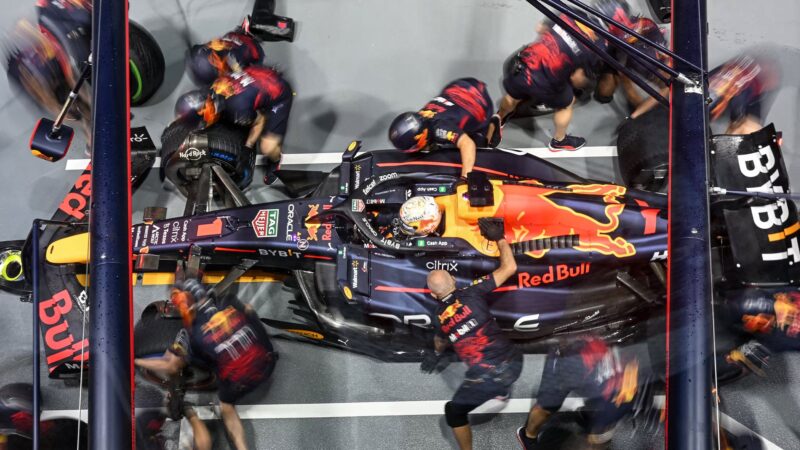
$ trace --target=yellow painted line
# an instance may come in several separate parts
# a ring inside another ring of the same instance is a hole
[[[770,242],[780,241],[793,234],[800,230],[800,222],[795,223],[795,224],[788,227],[785,230],[778,232],[767,235]]]
[[[253,270],[247,272],[239,278],[236,282],[241,283],[264,283],[281,282],[285,280],[286,275],[267,272],[260,270]],[[175,281],[175,277],[174,273],[168,272],[150,272],[141,274],[141,285],[155,286],[156,285],[172,285]],[[223,280],[227,272],[208,272],[204,274],[202,282],[208,284],[214,284]],[[87,274],[75,274],[77,280],[83,287],[87,286]],[[132,274],[132,285],[137,285],[138,274]]]

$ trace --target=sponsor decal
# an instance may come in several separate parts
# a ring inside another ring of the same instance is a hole
[[[377,181],[373,178],[367,185],[365,185],[361,192],[365,195],[369,194],[372,190],[377,185]]]
[[[593,313],[584,317],[583,322],[587,322],[595,318],[600,315],[600,310],[595,310]]]
[[[666,261],[668,257],[668,250],[665,250],[662,252],[655,251],[652,256],[650,260],[651,262],[658,261]]]
[[[83,220],[85,217],[86,210],[91,193],[91,165],[89,165],[76,181],[68,194],[64,198],[59,206],[59,210],[77,220]]]
[[[356,164],[355,166],[354,164],[354,189],[358,189],[360,187],[361,179],[361,172],[362,168],[360,164]]]
[[[259,254],[263,256],[274,257],[289,258],[293,258],[298,259],[302,257],[302,252],[294,252],[290,249],[286,250],[266,249],[259,249]]]
[[[260,238],[265,238],[276,237],[278,233],[279,213],[279,209],[267,209],[263,210],[259,210],[251,223],[256,236]]]
[[[539,326],[539,314],[533,314],[520,317],[514,324],[514,329],[518,331],[534,331],[538,330]]]
[[[324,230],[320,240],[331,241],[333,224],[329,223],[322,223],[308,222],[310,219],[318,214],[319,204],[309,204],[309,211],[306,216],[304,221],[306,224],[308,235],[307,240],[312,241],[318,240],[318,232],[321,226]],[[324,205],[323,210],[330,209],[330,205]]]
[[[404,315],[402,318],[392,314],[382,313],[369,313],[370,316],[385,318],[396,322],[397,323],[401,324],[418,326],[424,328],[430,328],[431,322],[430,316],[423,314]]]
[[[466,335],[478,326],[478,323],[476,319],[471,319],[465,323],[461,325],[452,333],[450,333],[448,337],[451,342],[455,342],[459,340],[459,338]],[[444,331],[444,325],[443,328]]]
[[[351,207],[352,211],[356,212],[360,212],[364,211],[365,207],[365,204],[363,200],[359,199],[353,199],[352,202]]]
[[[297,246],[298,250],[303,251],[304,251],[308,249],[309,245],[308,241],[304,239],[299,239],[297,242]]]
[[[379,235],[370,222],[367,217],[362,217],[361,220],[362,222],[373,236],[377,239]]]
[[[44,335],[44,342],[47,349],[47,356],[46,360],[51,372],[62,362],[81,361],[81,349],[84,348],[84,358],[88,358],[88,350],[89,346],[87,338],[77,342],[70,331],[66,316],[72,309],[74,304],[69,292],[65,289],[55,294],[50,299],[44,300],[40,303],[38,312],[40,324]]]
[[[454,261],[440,261],[432,261],[426,262],[425,267],[429,270],[444,270],[450,272],[458,272],[458,262]]]
[[[320,333],[308,330],[298,329],[286,329],[285,331],[315,340],[323,340],[324,336]]]
[[[206,151],[198,149],[194,147],[189,147],[191,148],[184,150],[186,151],[179,152],[179,158],[189,161],[195,161],[199,160],[207,155]]]
[[[398,178],[399,174],[395,172],[387,174],[378,176],[378,182],[381,183],[385,181]]]
[[[355,261],[352,261],[352,269],[351,284],[352,288],[357,290],[358,288],[358,275],[359,277],[358,270],[359,265],[358,261],[353,260]]]
[[[581,263],[577,265],[558,264],[549,266],[548,271],[536,274],[525,272],[518,272],[518,288],[526,288],[549,284],[589,274],[590,270],[590,263]]]
[[[580,55],[582,52],[576,41],[572,37],[571,35],[558,25],[553,25],[552,29],[555,33],[559,35],[562,39],[570,48],[574,55]]]
[[[285,233],[285,241],[292,241],[296,239],[296,236],[293,236],[292,234],[294,230],[295,208],[294,204],[290,203],[287,207],[287,223]]]
[[[161,228],[156,224],[152,224],[150,227],[151,232],[150,233],[150,245],[154,245],[158,244],[159,238],[161,232]]]
[[[343,292],[347,300],[352,300],[353,296],[351,289],[347,286],[344,286],[343,288]]]
[[[784,193],[783,186],[773,184],[779,179],[780,175],[777,159],[771,146],[760,147],[756,152],[741,155],[737,155],[738,167],[741,174],[748,178],[763,177],[763,174],[768,174],[769,178],[763,185],[747,187],[748,192]],[[781,199],[765,205],[756,202],[750,209],[753,222],[760,230],[769,230],[779,226],[784,231],[776,233],[772,233],[768,236],[769,241],[773,241],[773,234],[788,240],[789,235],[797,231],[797,227],[788,227],[787,222],[790,216],[790,209],[786,199]],[[778,261],[791,259],[790,264],[800,263],[800,245],[795,234],[786,244],[786,251],[770,253],[761,253],[762,261]],[[787,234],[786,230],[793,230]]]

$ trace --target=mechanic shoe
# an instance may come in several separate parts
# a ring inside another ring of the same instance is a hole
[[[501,119],[498,114],[494,114],[490,120],[490,125],[494,127],[492,136],[489,138],[488,145],[493,148],[498,146],[502,139],[502,132],[503,124]]]
[[[275,173],[278,167],[278,163],[267,159],[267,162],[265,166],[265,173],[263,181],[265,185],[270,185],[274,183],[278,179]]]
[[[527,437],[525,430],[525,427],[518,428],[516,433],[518,441],[520,444],[523,450],[529,450],[533,449],[536,443],[536,440],[531,438]]]
[[[771,353],[768,349],[757,341],[751,340],[730,352],[726,357],[730,362],[737,364],[761,377],[766,377],[765,369],[768,367],[768,360]]]
[[[558,141],[553,138],[550,142],[548,147],[552,151],[562,151],[560,150],[574,151],[579,149],[586,145],[586,141],[584,138],[570,135],[566,135],[562,140]]]

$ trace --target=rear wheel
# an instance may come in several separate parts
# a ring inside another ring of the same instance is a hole
[[[162,135],[161,163],[162,179],[168,177],[185,196],[188,191],[188,185],[194,181],[187,169],[199,167],[207,163],[217,164],[227,172],[240,189],[244,189],[251,183],[255,164],[255,152],[244,146],[247,134],[246,130],[224,124],[217,124],[206,129],[193,131],[193,127],[181,121],[175,121],[167,127]]]
[[[130,83],[131,106],[141,105],[154,95],[163,82],[165,71],[165,61],[163,53],[154,38],[149,33],[136,23],[129,22],[129,51]]]
[[[666,192],[668,180],[669,143],[668,110],[661,107],[657,107],[635,119],[630,119],[620,127],[617,144],[620,174],[626,186],[656,192]]]
[[[142,314],[140,321],[136,325],[134,331],[134,352],[136,358],[160,358],[173,342],[177,334],[183,327],[182,321],[178,318],[166,317],[162,314],[166,309],[166,301],[157,301],[147,306]],[[213,372],[204,367],[191,365],[184,369],[183,374],[186,389],[193,390],[209,390],[215,388],[216,378]],[[140,368],[140,373],[145,379],[166,389],[170,387],[170,380],[155,373]]]

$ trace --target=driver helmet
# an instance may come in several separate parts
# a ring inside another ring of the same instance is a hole
[[[428,144],[427,136],[428,132],[424,125],[423,119],[419,113],[411,112],[406,112],[397,116],[390,125],[389,132],[389,139],[396,148],[405,152],[415,152],[424,149]]]
[[[187,67],[190,77],[195,84],[199,86],[209,86],[216,78],[229,72],[228,64],[223,56],[208,45],[212,43],[200,45],[194,45],[189,51],[187,59]]]
[[[17,250],[7,250],[0,253],[0,279],[7,282],[14,282],[23,279],[23,268],[21,251]]]
[[[201,128],[205,128],[217,122],[220,118],[222,107],[222,98],[214,93],[209,93],[205,90],[194,90],[180,96],[176,103],[174,110],[176,118],[185,122],[195,124]]]
[[[442,216],[441,210],[433,197],[429,196],[416,196],[407,200],[401,205],[399,213],[400,223],[400,228],[403,233],[410,236],[426,236],[432,233],[439,227]]]

